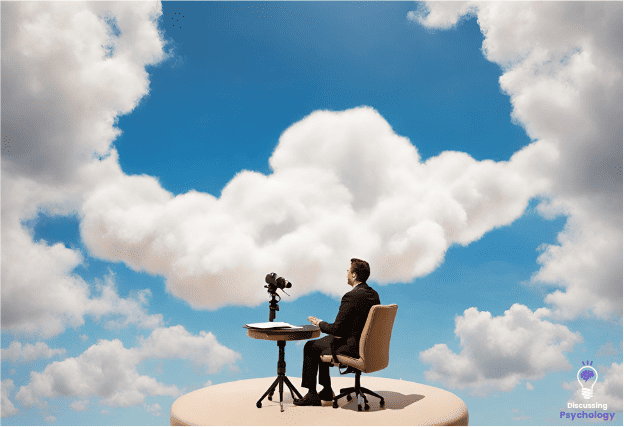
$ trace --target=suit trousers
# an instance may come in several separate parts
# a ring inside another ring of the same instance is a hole
[[[331,355],[331,351],[330,344],[334,338],[331,334],[324,337],[316,340],[311,340],[306,343],[304,347],[304,352],[302,378],[301,386],[312,390],[316,389],[317,371],[319,383],[323,386],[331,388],[331,381],[329,368],[333,365],[320,361],[320,355]]]

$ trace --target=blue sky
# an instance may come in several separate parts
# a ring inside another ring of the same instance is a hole
[[[294,282],[290,298],[284,294],[276,320],[305,325],[310,315],[332,322],[348,286],[343,276],[351,257],[364,257],[371,262],[371,281],[383,304],[399,304],[388,368],[370,375],[440,386],[464,399],[473,425],[566,425],[558,416],[568,402],[582,402],[575,374],[584,360],[592,360],[600,375],[593,402],[608,403],[616,424],[622,424],[621,4],[558,3],[547,6],[490,4],[466,8],[403,2],[158,2],[94,5],[79,3],[30,8],[28,2],[2,6],[2,132],[5,139],[2,161],[2,424],[127,425],[168,424],[169,408],[178,395],[206,385],[276,375],[276,347],[246,337],[242,324],[268,320],[268,296],[263,289],[264,275],[273,271]],[[87,369],[72,382],[63,373],[72,360],[82,367],[112,362],[120,365],[114,389],[136,393],[130,398],[99,386]],[[300,378],[303,346],[290,342],[286,348],[287,375]],[[200,359],[174,353],[160,357],[166,337],[185,342]],[[152,388],[136,390],[132,384],[139,375],[156,380]],[[452,370],[458,359],[470,366],[473,376]],[[530,10],[533,18],[513,19]]]

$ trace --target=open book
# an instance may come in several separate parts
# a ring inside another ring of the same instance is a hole
[[[282,322],[264,322],[262,323],[257,323],[247,324],[243,327],[249,328],[260,329],[304,329],[300,326],[294,326],[288,323]]]

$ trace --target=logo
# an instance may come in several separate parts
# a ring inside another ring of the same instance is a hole
[[[582,362],[583,366],[578,370],[577,377],[578,381],[582,388],[581,392],[582,396],[586,399],[590,399],[593,395],[593,388],[596,383],[598,378],[598,374],[596,370],[592,367],[593,361],[588,361],[586,362]],[[582,379],[585,383],[581,382]],[[586,386],[590,386],[589,388]]]
[[[567,409],[594,409],[594,411],[570,412],[560,411],[560,418],[572,419],[572,421],[582,419],[601,419],[605,421],[613,421],[616,414],[615,412],[607,412],[607,404],[600,403],[596,402],[592,403],[578,403],[567,401]],[[592,367],[593,361],[582,362],[583,366],[579,370],[577,374],[577,379],[581,387],[581,393],[585,400],[593,397],[593,390],[598,378],[598,372]]]

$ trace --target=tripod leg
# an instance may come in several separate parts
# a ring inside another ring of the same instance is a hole
[[[303,397],[286,376],[284,376],[284,380],[289,388],[291,392],[291,396],[293,397],[293,401],[294,399],[293,390],[300,400],[301,399],[304,398]]]
[[[290,391],[291,397],[294,403],[295,397],[295,393],[294,395],[293,389],[289,383],[288,385],[288,380],[285,376],[285,383],[288,388]]]
[[[284,377],[280,375],[279,378],[279,387],[280,403],[280,407],[282,413],[284,411],[283,406],[283,379]]]
[[[279,377],[278,377],[269,388],[258,401],[257,403],[257,407],[260,408],[262,400],[271,392],[274,390],[277,385],[277,384],[279,381]]]

